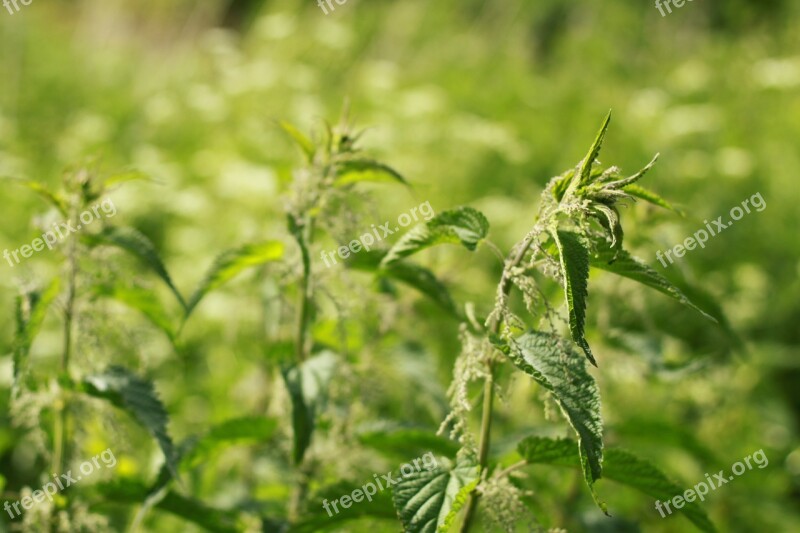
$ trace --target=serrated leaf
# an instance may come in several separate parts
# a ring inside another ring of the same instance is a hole
[[[309,163],[313,161],[316,149],[312,141],[308,137],[298,130],[295,126],[288,122],[284,121],[279,121],[278,124],[289,136],[297,145],[305,155]]]
[[[685,216],[685,213],[671,204],[655,193],[647,189],[636,184],[631,184],[622,188],[623,191],[637,198],[639,198],[653,204],[672,211],[681,216]]]
[[[611,118],[611,111],[609,111],[589,151],[581,163],[578,176],[578,184],[585,185],[589,180],[592,166],[599,155],[605,135],[609,126]]]
[[[585,360],[566,340],[551,334],[539,332],[529,332],[501,347],[516,366],[529,375],[538,383],[552,394],[554,399],[579,438],[579,449],[583,473],[589,486],[603,474],[603,457],[602,424],[600,413],[600,397],[598,388],[594,379],[587,371]]]
[[[591,363],[598,366],[584,335],[585,325],[586,301],[588,294],[589,253],[577,234],[559,230],[552,233],[559,252],[561,269],[563,276],[565,296],[569,312],[569,322],[570,330],[573,340],[580,346]]]
[[[353,159],[344,162],[337,165],[337,174],[334,180],[334,185],[340,187],[359,182],[400,183],[408,186],[408,183],[399,172],[387,165],[374,160],[366,159]]]
[[[156,296],[153,292],[136,286],[109,285],[96,286],[93,290],[95,295],[113,299],[129,307],[142,313],[149,321],[163,332],[174,345],[176,338],[176,332],[170,317]]]
[[[486,239],[489,229],[489,223],[482,213],[470,207],[460,207],[455,209],[442,212],[438,214],[430,220],[417,225],[404,235],[400,239],[390,250],[381,263],[385,266],[432,246],[445,243],[461,244],[469,250],[474,251],[482,239]]]
[[[284,247],[282,243],[277,241],[266,241],[262,243],[247,245],[237,249],[226,251],[217,258],[190,298],[186,308],[186,316],[188,317],[206,294],[216,289],[248,268],[280,259],[283,255]]]
[[[48,309],[60,292],[60,278],[54,277],[46,288],[42,291],[37,290],[25,291],[16,298],[16,321],[15,336],[13,348],[13,374],[14,385],[16,389],[25,370],[30,349],[43,324]]]
[[[455,464],[441,459],[435,468],[428,470],[415,470],[412,474],[400,478],[393,488],[393,501],[406,533],[440,533],[447,530],[479,481],[479,467],[471,461],[463,460]]]
[[[165,463],[170,469],[173,476],[177,478],[177,455],[172,441],[167,431],[168,415],[165,408],[157,395],[152,382],[141,378],[121,366],[111,366],[103,373],[86,376],[83,380],[83,389],[88,395],[107,400],[117,407],[126,411],[155,438],[165,457]]]
[[[605,452],[603,468],[603,478],[634,488],[647,495],[663,502],[684,493],[682,486],[670,480],[663,472],[648,461],[639,458],[628,451],[616,448],[608,448]],[[570,439],[551,439],[540,437],[530,437],[520,442],[518,449],[520,455],[530,464],[546,464],[580,468],[579,458],[575,451],[575,442]],[[678,510],[703,531],[708,532],[717,531],[703,509],[697,502],[685,502],[684,507]]]
[[[692,302],[676,287],[652,268],[623,250],[612,250],[605,243],[597,242],[595,252],[591,258],[591,266],[600,269],[605,270],[641,283],[667,295],[698,312],[710,320],[716,323],[716,319],[698,307]]]
[[[158,275],[170,289],[184,309],[186,305],[184,298],[174,284],[156,248],[146,236],[134,228],[130,227],[123,227],[107,226],[100,232],[90,237],[90,240],[104,244],[118,247],[130,253],[138,258]]]
[[[295,464],[300,464],[311,442],[319,413],[323,410],[327,401],[327,393],[329,384],[333,376],[338,363],[338,356],[332,352],[325,351],[305,361],[299,365],[295,364],[283,368],[281,372],[292,404],[292,421],[294,437],[293,460]]]

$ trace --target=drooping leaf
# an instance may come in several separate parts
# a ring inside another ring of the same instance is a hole
[[[405,531],[411,533],[439,533],[447,531],[452,524],[456,516],[479,481],[479,467],[471,461],[463,460],[454,464],[441,458],[437,467],[429,470],[424,469],[416,470],[410,475],[401,477],[399,482],[393,488],[393,501]]]
[[[385,266],[432,246],[444,243],[461,244],[469,250],[474,251],[480,242],[488,235],[489,223],[482,213],[470,207],[460,207],[455,209],[442,212],[435,216],[430,220],[417,225],[404,235],[390,250],[381,263]]]
[[[192,468],[211,459],[216,453],[234,444],[264,444],[271,439],[277,427],[277,421],[271,418],[259,417],[243,417],[226,421],[213,427],[204,435],[195,441],[181,457],[179,462],[182,467]]]
[[[198,500],[180,495],[172,491],[168,491],[158,499],[155,508],[174,515],[214,533],[240,533],[244,529],[239,522],[239,512],[213,508]],[[133,505],[140,504],[147,499],[150,494],[149,488],[143,482],[128,478],[119,478],[111,482],[96,484],[94,490],[103,500],[124,503]]]
[[[174,284],[164,264],[155,247],[149,239],[136,229],[129,227],[123,227],[107,226],[99,233],[89,238],[94,242],[118,247],[130,253],[138,258],[151,269],[166,283],[181,305],[185,308],[186,304],[184,299],[180,292]]]
[[[337,174],[333,184],[339,187],[359,182],[400,183],[408,186],[408,183],[401,174],[389,166],[374,160],[366,159],[353,159],[344,162],[338,165]]]
[[[298,130],[295,126],[288,122],[284,121],[279,121],[279,125],[290,137],[297,145],[305,155],[308,162],[312,162],[316,151],[316,149],[313,143],[308,137]]]
[[[226,251],[217,258],[190,298],[186,308],[187,318],[197,306],[206,294],[219,287],[248,268],[280,259],[283,255],[284,247],[282,243],[277,241],[266,241],[261,243],[246,245],[237,249]]]
[[[589,486],[603,474],[603,448],[599,390],[594,379],[587,371],[585,360],[572,346],[567,340],[548,333],[529,332],[506,344],[499,344],[500,349],[506,353],[514,364],[552,394],[553,398],[578,436],[578,447],[584,476]]]
[[[369,519],[371,524],[375,519],[389,521],[397,526],[397,515],[392,502],[391,490],[385,486],[383,490],[378,490],[374,479],[366,478],[364,486],[346,482],[335,483],[313,493],[309,500],[313,503],[298,523],[292,524],[286,533],[315,533],[332,530],[344,527],[345,523],[362,519]],[[353,501],[346,509],[339,501],[334,507],[334,503],[344,495],[352,495],[354,491],[359,490],[364,494],[364,487],[370,483],[375,488],[375,493],[367,497],[365,493],[360,502]],[[347,531],[361,531],[356,524],[352,524]]]
[[[634,488],[647,495],[661,501],[666,501],[684,493],[683,486],[670,480],[663,472],[648,461],[639,458],[627,451],[615,448],[607,448],[605,452],[603,467],[603,478]],[[529,464],[546,464],[580,468],[580,460],[575,451],[575,442],[570,439],[552,439],[540,437],[529,437],[518,444],[518,452]],[[679,510],[703,532],[714,532],[715,528],[702,507],[695,501],[687,503]]]
[[[597,241],[595,251],[591,258],[591,266],[600,269],[605,270],[641,283],[667,295],[698,312],[713,322],[717,322],[716,319],[698,307],[685,296],[681,291],[655,270],[623,250],[611,250],[606,243]]]
[[[595,211],[595,216],[608,233],[611,240],[611,244],[612,248],[617,249],[621,248],[624,235],[619,213],[615,207],[597,203],[592,207]]]
[[[305,361],[299,365],[295,364],[282,369],[283,378],[289,394],[292,406],[292,422],[294,437],[293,459],[295,464],[300,464],[311,442],[319,413],[323,410],[327,402],[328,387],[338,362],[338,356],[330,351],[325,351]]]
[[[585,325],[586,301],[588,294],[589,253],[577,234],[571,232],[558,230],[552,233],[558,248],[564,285],[565,297],[568,306],[570,331],[573,339],[582,349],[591,363],[596,366],[596,362],[584,335]]]
[[[415,457],[422,453],[431,452],[437,455],[453,456],[458,452],[459,446],[456,442],[437,436],[433,430],[399,427],[382,430],[372,430],[360,432],[356,435],[360,443],[381,453],[400,458]]]
[[[93,294],[113,299],[129,307],[142,313],[150,322],[161,330],[169,339],[174,344],[176,340],[176,332],[171,319],[161,303],[153,292],[136,286],[124,286],[120,284],[105,284],[94,288]]]
[[[103,179],[103,187],[106,189],[132,181],[154,181],[150,176],[143,172],[135,170],[127,171],[113,174]]]
[[[45,185],[35,181],[8,177],[2,177],[1,179],[26,187],[37,194],[60,212],[65,217],[69,216],[67,201],[58,193],[50,191]]]
[[[671,204],[655,193],[637,184],[631,184],[622,188],[623,191],[633,196],[641,199],[653,204],[672,211],[681,216],[685,216],[685,213]]]
[[[599,155],[605,135],[609,126],[611,118],[611,111],[609,111],[589,151],[581,163],[580,166],[578,178],[578,183],[582,185],[586,184],[590,177],[592,166]]]
[[[13,374],[15,388],[18,384],[27,364],[27,359],[33,342],[40,330],[48,309],[60,292],[60,278],[55,276],[43,291],[35,290],[25,291],[16,298],[16,325],[13,352]]]
[[[115,406],[127,412],[155,438],[165,457],[165,463],[169,468],[174,477],[177,477],[177,455],[172,441],[167,431],[168,415],[165,408],[157,395],[152,382],[141,378],[125,368],[118,366],[112,366],[102,373],[86,376],[83,380],[83,389],[88,395],[107,400]]]

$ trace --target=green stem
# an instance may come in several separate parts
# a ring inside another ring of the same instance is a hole
[[[491,441],[491,432],[494,394],[495,362],[491,360],[487,363],[488,375],[484,383],[484,392],[478,458],[481,475],[484,475],[487,467]],[[505,299],[509,294],[512,286],[511,271],[522,262],[534,238],[535,233],[531,232],[522,242],[513,258],[508,262],[503,272],[498,293],[499,299]],[[474,490],[470,495],[460,533],[468,533],[472,525],[480,495]],[[490,333],[495,335],[499,332],[502,321],[499,315],[494,315],[488,327]]]

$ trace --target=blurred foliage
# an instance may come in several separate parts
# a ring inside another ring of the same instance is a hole
[[[694,215],[683,218],[640,202],[625,211],[627,246],[679,286],[686,280],[717,298],[742,344],[674,303],[609,275],[597,274],[589,299],[586,331],[598,360],[607,441],[651,460],[686,488],[763,447],[770,462],[712,493],[702,505],[722,532],[800,530],[800,361],[799,187],[800,89],[800,4],[786,0],[692,2],[662,18],[652,4],[617,1],[348,1],[326,16],[314,3],[289,1],[37,0],[12,16],[0,10],[0,175],[57,184],[68,165],[96,157],[105,169],[137,169],[155,181],[131,183],[111,193],[121,221],[150,238],[184,295],[197,286],[214,257],[233,246],[286,237],[283,199],[300,155],[276,122],[286,119],[306,132],[339,113],[348,98],[356,122],[369,127],[363,145],[406,177],[414,190],[375,186],[348,199],[355,208],[329,229],[328,250],[426,200],[439,212],[463,203],[476,206],[491,220],[491,242],[506,250],[530,225],[544,183],[582,156],[600,117],[614,108],[614,139],[602,156],[628,170],[639,169],[657,152],[662,153],[647,186]],[[166,407],[176,443],[234,418],[274,415],[283,422],[274,441],[230,448],[193,467],[180,488],[211,507],[285,518],[290,400],[280,386],[295,295],[283,296],[285,272],[267,267],[207,297],[174,345],[135,312],[100,298],[83,324],[75,362],[95,371],[110,362],[148,371]],[[314,344],[336,347],[351,365],[330,387],[333,417],[319,422],[332,438],[312,444],[322,477],[311,482],[311,494],[339,482],[356,486],[400,463],[354,437],[379,420],[432,434],[447,413],[445,394],[458,348],[458,322],[434,304],[385,280],[376,290],[369,275],[324,268],[319,274],[333,295],[314,325]],[[659,518],[650,499],[600,480],[596,489],[616,518],[604,518],[574,472],[535,467],[523,481],[528,506],[542,525],[577,531],[686,531],[692,526],[682,517]],[[14,303],[19,286],[46,285],[60,269],[56,253],[44,251],[4,272],[0,282],[0,336],[8,355],[0,358],[0,483],[5,501],[25,486],[39,487],[46,463],[46,430],[10,423]],[[111,445],[119,461],[115,476],[153,480],[158,473],[158,450],[144,435],[87,410],[73,452],[79,461]],[[478,316],[486,316],[502,265],[487,247],[469,256],[455,246],[428,252],[426,263],[449,286],[459,307],[474,301]],[[521,437],[551,434],[555,426],[528,384],[500,376],[504,390],[495,424],[499,447],[511,454]],[[49,207],[34,194],[2,183],[0,249],[16,249],[41,233]],[[665,269],[654,258],[758,191],[767,204]],[[145,518],[146,531],[199,530],[176,516],[208,509],[171,491]],[[60,341],[57,316],[50,315],[31,350],[33,373],[56,376]],[[131,260],[108,262],[96,276],[129,276],[168,302],[170,291]],[[358,522],[329,524],[343,531],[396,531],[396,521],[369,517]],[[132,508],[97,502],[119,531],[132,520]],[[114,490],[120,501],[139,501],[144,487],[132,482]],[[219,528],[244,519],[232,512]],[[645,239],[636,224],[657,228]],[[10,530],[3,512],[0,531]]]

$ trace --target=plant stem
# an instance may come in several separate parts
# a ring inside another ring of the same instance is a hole
[[[478,458],[481,475],[484,475],[488,462],[490,447],[494,392],[494,380],[495,362],[491,360],[487,363],[488,369],[488,376],[484,383],[484,398],[482,411],[480,441]],[[498,291],[498,298],[505,299],[509,294],[512,286],[511,271],[521,264],[536,234],[532,231],[522,242],[514,255],[504,268]],[[477,492],[473,491],[470,495],[464,520],[460,532],[466,533],[470,530],[480,496]],[[490,333],[495,335],[499,332],[502,321],[499,315],[495,314],[488,327]]]

